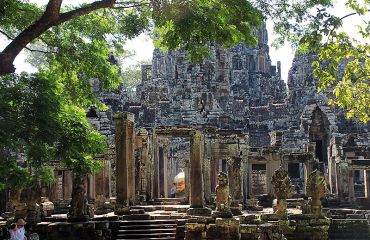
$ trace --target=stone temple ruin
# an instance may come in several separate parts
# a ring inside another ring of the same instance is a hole
[[[280,62],[273,66],[269,56],[267,29],[258,30],[259,42],[257,47],[248,47],[241,43],[229,49],[210,44],[211,57],[200,64],[192,64],[183,50],[163,53],[156,49],[153,54],[152,65],[142,66],[142,83],[136,88],[136,96],[131,97],[123,87],[119,91],[101,92],[97,82],[91,81],[101,99],[110,109],[104,113],[92,108],[87,111],[88,118],[95,128],[108,137],[109,151],[104,155],[99,157],[104,163],[103,171],[87,176],[86,192],[89,205],[95,209],[95,218],[81,226],[84,231],[93,230],[89,239],[128,239],[132,238],[177,239],[370,239],[370,193],[370,125],[347,119],[341,109],[328,105],[326,94],[317,92],[317,82],[313,77],[311,63],[315,58],[313,54],[296,56],[289,72],[287,87],[281,77]],[[68,212],[72,191],[72,171],[63,168],[55,162],[56,183],[44,188],[43,195],[54,204],[54,214]],[[75,225],[46,213],[43,222],[37,225],[38,232],[52,239],[65,239],[66,233],[76,231]],[[170,198],[170,193],[175,177],[183,171],[185,190],[176,192],[176,198]],[[0,206],[2,212],[9,210],[11,197]],[[158,232],[142,227],[144,223],[161,228]],[[219,184],[220,171],[228,180],[228,184]]]

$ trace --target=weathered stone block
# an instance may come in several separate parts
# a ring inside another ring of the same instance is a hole
[[[197,223],[186,223],[185,226],[185,231],[190,232],[201,232],[205,231],[205,226],[206,226],[205,224]]]
[[[257,222],[259,218],[258,219],[256,215],[241,215],[243,216],[239,216],[240,222],[241,223],[246,224],[251,223],[255,223]]]

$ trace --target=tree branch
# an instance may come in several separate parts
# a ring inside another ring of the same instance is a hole
[[[351,13],[350,13],[344,16],[339,19],[341,21],[346,18],[354,15],[355,15],[359,14],[355,12]],[[370,12],[370,10],[367,10],[367,12]]]
[[[96,1],[83,7],[76,9],[70,11],[65,13],[60,14],[59,18],[55,23],[55,25],[58,25],[64,22],[80,16],[86,15],[90,13],[99,9],[106,8],[112,8],[114,5],[116,1],[117,0],[103,0],[101,1]]]
[[[36,49],[32,49],[26,46],[25,49],[32,52],[46,53],[44,54],[51,53],[57,53],[53,51],[45,51]],[[3,31],[1,30],[0,29],[0,33],[7,37],[10,40],[14,40],[14,38],[13,38],[9,35]]]
[[[44,16],[45,17],[51,20],[55,20],[58,19],[60,12],[61,5],[63,1],[64,0],[49,0],[45,11]]]
[[[48,4],[44,13],[41,18],[37,20],[31,25],[24,30],[16,37],[12,41],[0,54],[0,76],[3,75],[14,72],[15,70],[13,63],[17,55],[31,42],[42,35],[46,31],[50,28],[57,25],[74,18],[84,15],[86,15],[96,10],[105,8],[109,8],[113,7],[117,0],[106,0],[96,1],[92,3],[82,7],[70,11],[65,13],[60,14],[60,10],[63,0],[49,0]]]
[[[0,33],[2,34],[10,40],[14,40],[14,38],[13,38],[5,32],[0,29]]]
[[[129,8],[147,5],[150,2],[134,2],[136,1],[128,2],[117,2],[117,0],[104,0],[96,1],[76,9],[64,13],[60,13],[61,7],[63,0],[49,0],[45,11],[41,18],[35,21],[34,23],[24,30],[16,37],[11,42],[0,54],[0,76],[3,75],[14,72],[15,70],[13,63],[16,57],[29,43],[38,38],[51,27],[59,25],[67,21],[90,13],[99,9],[114,8],[115,4],[119,4],[118,8]],[[156,0],[150,0],[151,3],[158,1]],[[128,6],[123,6],[124,3]]]
[[[147,2],[141,2],[139,3],[132,3],[132,5],[121,6],[113,7],[111,8],[114,9],[124,9],[138,7],[148,5],[150,4]]]

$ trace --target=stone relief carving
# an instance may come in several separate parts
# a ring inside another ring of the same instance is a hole
[[[287,212],[287,204],[286,199],[292,194],[293,190],[293,186],[290,177],[288,176],[288,172],[286,171],[280,166],[280,168],[275,171],[271,182],[274,188],[274,193],[277,199],[277,204],[276,213],[279,214],[286,214]]]
[[[228,177],[226,173],[222,172],[221,171],[218,175],[218,184],[216,187],[216,209],[211,216],[216,217],[232,217],[232,214],[230,209],[231,199],[229,192]]]
[[[315,170],[310,174],[308,179],[307,182],[307,186],[306,191],[308,196],[312,197],[311,204],[311,213],[317,216],[321,215],[322,206],[321,205],[321,198],[325,197],[326,189],[326,181],[324,176],[319,170]]]

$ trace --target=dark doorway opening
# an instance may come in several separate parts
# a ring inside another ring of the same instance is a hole
[[[224,158],[221,162],[221,166],[222,172],[227,173],[227,162]]]
[[[326,144],[321,140],[315,140],[315,157],[319,159],[320,163],[321,162],[327,163],[327,155]]]
[[[265,171],[266,169],[266,164],[252,164],[252,171]]]
[[[311,143],[314,143],[315,147],[315,157],[319,160],[319,165],[315,167],[319,169],[324,172],[326,172],[328,161],[328,139],[330,132],[329,128],[330,124],[326,116],[318,106],[313,112],[311,118],[312,122],[309,128],[309,136]]]
[[[300,178],[300,174],[299,163],[291,163],[289,164],[288,165],[288,174],[290,178]]]

